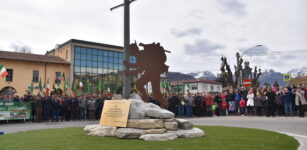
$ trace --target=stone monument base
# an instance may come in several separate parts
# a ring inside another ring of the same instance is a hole
[[[130,99],[131,103],[128,122],[126,128],[119,127],[103,126],[97,124],[93,125],[89,125],[84,128],[85,135],[108,137],[116,137],[122,139],[140,139],[146,141],[165,141],[174,140],[178,138],[197,138],[205,136],[205,133],[201,129],[194,127],[192,123],[187,120],[174,118],[175,115],[171,112],[167,110],[163,109],[156,105],[151,103],[146,103],[141,100],[135,99]]]

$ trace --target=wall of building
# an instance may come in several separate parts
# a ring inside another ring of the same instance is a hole
[[[214,92],[222,92],[222,85],[216,84],[207,83],[203,82],[196,82],[194,83],[189,83],[189,84],[191,88],[189,91],[192,93],[199,93]],[[187,89],[185,89],[185,94],[187,94]],[[193,89],[193,87],[197,87],[197,89]],[[213,88],[210,87],[212,86]]]
[[[8,69],[13,69],[13,81],[11,82],[6,82],[6,78],[4,78],[0,77],[0,90],[5,87],[10,86],[16,89],[17,93],[17,95],[21,96],[25,94],[25,91],[30,84],[31,84],[33,76],[33,70],[38,70],[39,72],[39,79],[41,79],[43,85],[47,82],[48,78],[49,80],[50,87],[51,89],[56,77],[55,72],[61,72],[61,75],[64,71],[65,75],[65,76],[68,76],[70,72],[69,71],[69,64],[55,64],[51,63],[35,62],[23,61],[9,60],[5,60],[1,59],[0,62],[2,64]],[[36,89],[35,88],[33,94],[37,94],[40,90]],[[64,84],[63,79],[62,79],[60,87],[63,88]],[[36,82],[35,84],[34,82],[34,87],[38,87],[39,83],[40,82]],[[66,77],[66,79],[69,83],[69,79]]]
[[[69,62],[71,62],[72,58],[71,57],[71,51],[72,53],[71,48],[71,44],[68,44],[63,47],[55,50],[55,52],[54,50],[52,54],[48,54],[51,55],[57,56]]]

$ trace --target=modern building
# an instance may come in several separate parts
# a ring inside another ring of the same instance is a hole
[[[24,94],[27,89],[31,84],[33,82],[34,89],[33,93],[36,94],[39,92],[38,85],[39,87],[39,81],[41,80],[42,85],[46,85],[49,79],[49,86],[55,85],[53,84],[59,85],[62,87],[64,86],[64,82],[59,79],[69,75],[70,73],[70,62],[67,61],[59,57],[53,56],[40,55],[23,53],[12,52],[4,51],[0,51],[0,64],[4,65],[8,73],[8,75],[4,78],[0,77],[0,93],[16,94],[20,96]],[[67,78],[68,83],[70,78]]]
[[[47,51],[46,54],[48,56],[57,56],[70,62],[70,74],[69,76],[71,81],[70,86],[71,88],[73,84],[77,84],[82,82],[84,86],[90,86],[92,91],[93,92],[97,92],[97,85],[100,79],[104,86],[110,88],[111,92],[116,90],[123,85],[123,62],[124,56],[123,51],[123,47],[112,45],[92,42],[80,40],[72,39],[60,45],[58,45],[53,49],[51,51]],[[134,87],[135,75],[131,79],[131,87]],[[130,61],[134,63],[137,61],[134,57],[130,57]]]
[[[218,93],[222,92],[222,84],[218,82],[210,81],[212,80],[200,79],[192,79],[194,80],[189,80],[175,81],[171,82],[172,92],[178,93],[182,93],[187,94],[188,92],[193,93],[210,93],[210,92],[214,93]]]
[[[62,90],[64,87],[64,76],[67,83],[70,94],[73,87],[78,86],[82,83],[83,87],[87,87],[87,93],[97,93],[99,83],[102,83],[105,90],[109,89],[111,93],[115,93],[123,84],[123,72],[124,68],[123,63],[124,58],[123,47],[112,45],[74,39],[72,39],[62,44],[57,44],[55,48],[49,51],[47,51],[45,55],[27,54],[14,52],[0,51],[0,64],[2,64],[6,67],[9,74],[5,79],[0,79],[0,93],[9,89],[18,95],[23,95],[28,86],[33,82],[35,87],[33,94],[36,94],[40,91],[37,89],[40,78],[43,85],[46,85],[49,79],[49,86],[61,84],[59,86]],[[137,76],[131,76],[130,80],[132,89],[134,87]],[[135,57],[130,56],[130,62],[135,63],[136,61]],[[162,74],[161,78],[165,80],[165,74]]]

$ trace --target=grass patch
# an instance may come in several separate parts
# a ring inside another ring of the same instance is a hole
[[[71,128],[51,129],[30,131],[4,135],[0,135],[0,149],[3,150],[85,150],[90,149],[113,150],[148,150],[152,149],[157,150],[177,150],[181,149],[188,150],[199,150],[203,149],[210,150],[220,150],[224,149],[231,150],[272,150],[297,150],[299,143],[292,137],[274,132],[255,129],[228,127],[202,126],[197,126],[206,132],[206,136],[202,138],[180,138],[174,141],[158,142],[147,142],[140,140],[127,140],[110,137],[97,137],[84,135],[83,128],[79,127]]]

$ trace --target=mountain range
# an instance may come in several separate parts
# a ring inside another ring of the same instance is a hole
[[[171,81],[185,80],[196,79],[202,79],[215,80],[217,79],[217,75],[207,70],[205,71],[194,72],[186,74],[178,72],[170,72],[166,73],[166,77]],[[288,82],[283,81],[283,73],[274,71],[273,69],[268,69],[263,72],[259,79],[260,81],[261,86],[262,86],[266,83],[273,85],[275,81],[281,86],[285,86]],[[291,77],[294,78],[300,76],[306,76],[307,74],[307,68],[305,65],[305,67],[293,69],[285,73],[290,74],[291,74]]]

